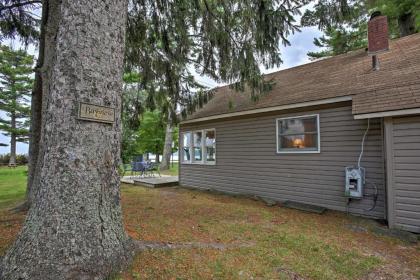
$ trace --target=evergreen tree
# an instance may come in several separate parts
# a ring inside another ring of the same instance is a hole
[[[121,131],[121,95],[123,60],[126,14],[126,1],[116,0],[89,1],[73,0],[43,0],[45,26],[44,35],[45,53],[40,56],[40,100],[44,103],[36,107],[40,114],[38,158],[33,169],[33,202],[29,210],[26,221],[15,243],[1,260],[0,279],[104,279],[130,258],[130,241],[123,228],[117,167],[119,163]],[[200,104],[205,97],[192,100],[193,87],[198,87],[188,67],[193,65],[199,73],[211,76],[220,81],[235,82],[236,89],[243,89],[247,84],[255,96],[269,88],[260,75],[259,64],[269,67],[280,64],[279,43],[289,44],[285,37],[298,29],[292,17],[297,14],[302,1],[294,0],[225,1],[217,0],[181,0],[163,1],[133,0],[130,4],[126,65],[142,73],[141,85],[154,99],[161,98],[174,115],[175,105]],[[100,103],[115,108],[115,125],[82,121],[77,118],[77,101]]]
[[[39,36],[39,28],[40,20],[36,14],[36,13],[40,8],[42,0],[2,0],[0,3],[0,41],[7,39],[13,39],[17,37],[26,44],[33,43],[37,44]]]
[[[138,132],[140,124],[140,120],[145,108],[144,104],[146,100],[147,93],[139,87],[139,74],[135,72],[124,73],[124,88],[122,98],[122,139],[121,156],[124,163],[128,163],[139,153],[138,148],[139,137]]]
[[[326,48],[319,52],[309,52],[308,56],[313,59],[340,54],[367,46],[367,23],[369,19],[369,15],[374,11],[381,11],[382,14],[388,16],[390,35],[391,38],[405,36],[419,31],[420,27],[420,2],[416,0],[364,0],[360,1],[350,0],[336,1],[338,0],[321,0],[310,10],[306,10],[301,20],[302,26],[317,26],[320,30],[324,31],[324,35],[319,38],[314,38],[314,45]]]
[[[290,44],[286,37],[299,29],[293,17],[299,14],[299,9],[307,0],[272,1],[210,0],[173,0],[169,1],[131,0],[129,6],[126,47],[126,67],[142,73],[140,84],[149,93],[147,105],[159,104],[165,116],[171,115],[172,122],[177,121],[176,108],[181,105],[183,116],[204,104],[210,96],[204,92],[207,90],[194,79],[193,72],[210,77],[218,82],[233,83],[236,89],[242,90],[248,85],[254,98],[270,88],[269,84],[263,80],[259,66],[262,65],[268,68],[280,65],[282,61],[280,55],[280,43],[286,45]]]
[[[131,255],[133,245],[124,230],[120,202],[120,179],[117,169],[120,162],[121,126],[121,104],[125,27],[128,2],[119,0],[48,0],[46,8],[45,53],[41,60],[42,90],[42,102],[38,158],[33,170],[33,199],[24,224],[15,242],[0,260],[0,279],[16,280],[43,279],[105,279],[127,262]],[[77,115],[79,101],[115,108],[115,121],[112,125],[99,122],[79,120]]]
[[[28,178],[26,197],[26,201],[22,204],[18,206],[15,210],[27,210],[31,203],[35,190],[32,186],[35,170],[37,163],[41,131],[42,89],[42,77],[40,71],[43,65],[45,45],[45,28],[48,17],[47,15],[50,2],[49,0],[4,0],[0,2],[0,42],[6,39],[18,39],[26,45],[31,44],[38,45],[38,51],[37,62],[35,68],[35,74],[34,87],[32,92],[31,105],[31,114],[29,147]],[[42,13],[39,12],[42,6]]]
[[[324,35],[318,38],[314,38],[314,45],[325,49],[317,52],[308,52],[307,56],[312,60],[324,57],[327,57],[345,53],[349,51],[359,49],[367,46],[367,25],[368,24],[364,23],[357,26],[357,28],[349,29],[340,26],[336,27],[329,27],[324,31]]]
[[[286,45],[290,44],[286,37],[299,30],[293,16],[300,14],[299,8],[310,0],[290,0],[286,1],[272,0],[247,1],[237,0],[170,0],[147,1],[141,0],[130,0],[126,44],[126,67],[130,70],[134,69],[141,73],[140,85],[148,94],[146,105],[151,111],[158,107],[167,123],[162,169],[168,168],[173,137],[174,125],[178,120],[177,109],[181,108],[181,116],[185,116],[204,104],[211,98],[213,92],[196,81],[193,72],[209,77],[218,82],[232,83],[236,90],[250,89],[254,99],[271,88],[270,81],[264,81],[260,71],[260,65],[270,68],[281,65],[280,44]]]
[[[420,1],[416,0],[371,0],[370,5],[371,10],[379,10],[383,14],[388,16],[390,21],[391,31],[395,36],[401,37],[409,35],[420,31]]]
[[[32,68],[33,64],[33,57],[22,50],[15,51],[6,46],[0,46],[0,110],[6,112],[7,119],[0,119],[0,130],[4,132],[3,134],[10,137],[10,158],[9,165],[16,165],[16,142],[28,142],[29,124],[28,120],[30,113],[30,96],[33,84],[33,80],[31,76],[33,72]]]

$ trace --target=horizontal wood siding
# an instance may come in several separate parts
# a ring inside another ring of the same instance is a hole
[[[420,116],[416,117],[394,118],[392,121],[392,151],[391,155],[393,160],[392,165],[392,189],[394,197],[393,206],[394,215],[393,220],[394,226],[410,231],[420,233]]]
[[[344,167],[356,165],[360,151],[362,137],[367,125],[367,120],[354,120],[351,111],[351,106],[347,106],[287,114],[282,114],[239,119],[209,122],[202,124],[190,124],[181,126],[181,132],[199,129],[216,128],[216,165],[181,164],[180,171],[180,185],[236,193],[244,193],[274,199],[279,201],[292,200],[322,206],[331,209],[343,211],[347,210],[346,198],[344,196]],[[352,213],[379,218],[384,218],[384,172],[382,124],[380,119],[371,120],[371,124],[365,147],[365,151],[361,165],[366,168],[368,184],[366,192],[371,195],[374,191],[373,183],[377,186],[379,194],[376,208],[372,211],[367,211],[373,204],[372,197],[367,197],[359,201],[354,199],[350,204],[348,210]],[[313,154],[276,154],[276,118],[314,114],[320,113],[321,152]]]

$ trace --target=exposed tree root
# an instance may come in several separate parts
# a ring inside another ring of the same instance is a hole
[[[30,204],[28,200],[25,200],[25,201],[19,204],[13,208],[12,208],[8,211],[12,211],[11,212],[16,214],[17,213],[27,212],[29,210]]]

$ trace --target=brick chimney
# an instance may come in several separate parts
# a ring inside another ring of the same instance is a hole
[[[372,56],[372,66],[374,70],[379,70],[379,61],[377,57],[378,53],[384,52],[389,50],[388,27],[387,16],[382,16],[380,12],[374,12],[371,17],[368,23],[368,54]]]

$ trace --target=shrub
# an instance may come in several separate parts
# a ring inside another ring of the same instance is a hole
[[[26,165],[28,162],[28,155],[24,154],[18,154],[16,157],[16,164],[19,165]],[[0,165],[8,165],[9,163],[10,158],[10,154],[3,154],[1,155],[0,156]]]
[[[18,154],[16,157],[16,163],[19,165],[24,165],[28,164],[28,155],[24,154]]]

